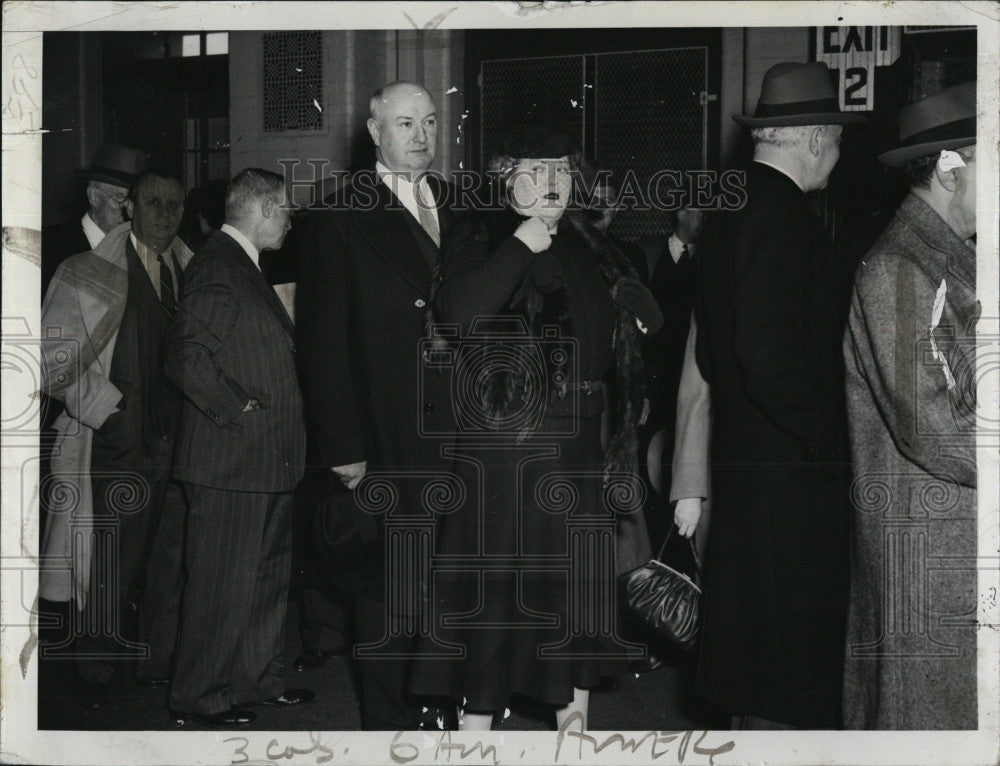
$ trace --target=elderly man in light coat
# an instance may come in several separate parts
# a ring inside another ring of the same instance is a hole
[[[113,658],[152,658],[137,670],[137,677],[154,683],[168,675],[173,636],[170,630],[162,654],[134,641],[138,631],[129,624],[150,613],[135,614],[160,597],[140,599],[138,593],[162,585],[144,582],[145,564],[150,559],[167,488],[180,396],[164,377],[159,345],[176,303],[178,280],[191,252],[176,236],[183,207],[183,187],[170,176],[148,171],[137,179],[128,206],[132,221],[115,227],[93,250],[68,258],[57,270],[42,306],[43,390],[65,406],[54,426],[57,434],[47,492],[50,515],[43,539],[39,597],[57,602],[72,601],[70,639],[74,639],[78,686],[75,701],[92,708],[104,703],[114,671]],[[60,656],[68,647],[46,647],[42,656]],[[180,594],[176,584],[163,588]]]
[[[967,82],[903,108],[900,121],[901,146],[879,157],[887,166],[904,167],[912,188],[887,229],[862,261],[856,276],[844,346],[854,478],[852,493],[855,520],[843,708],[846,729],[977,729],[976,651],[977,523],[975,428],[975,324],[980,308],[975,296],[976,103],[975,84]]]

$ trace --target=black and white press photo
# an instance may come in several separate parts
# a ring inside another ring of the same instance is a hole
[[[995,762],[1000,702],[1000,607],[998,157],[1000,15],[989,2],[404,2],[204,2],[158,5],[93,1],[3,4],[2,745],[4,762],[67,764],[434,764],[976,764]]]

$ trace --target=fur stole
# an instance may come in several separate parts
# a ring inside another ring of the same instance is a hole
[[[640,333],[633,313],[616,303],[612,342],[615,360],[613,380],[607,381],[607,405],[613,414],[612,429],[605,452],[605,477],[617,473],[635,473],[637,465],[638,425],[646,393]],[[567,397],[566,359],[553,361],[554,354],[542,354],[545,367],[543,390],[537,390],[539,380],[522,372],[537,363],[537,347],[529,343],[512,343],[504,350],[513,354],[516,362],[490,372],[476,392],[487,423],[497,424],[498,431],[518,421],[517,416],[534,397],[544,396],[550,403]],[[567,293],[550,254],[543,253],[538,256],[506,307],[506,315],[520,318],[534,339],[544,338],[544,327],[558,327],[561,338],[574,337]],[[565,235],[579,238],[595,258],[612,298],[623,280],[639,280],[634,267],[614,243],[577,212],[567,212],[560,223]],[[473,231],[483,237],[492,251],[511,235],[522,219],[507,212],[478,215],[472,223]],[[443,275],[437,273],[432,284],[426,317],[427,334],[438,344],[448,342],[436,335],[432,306]],[[517,433],[519,443],[530,436],[530,424]],[[526,358],[534,352],[535,359]]]

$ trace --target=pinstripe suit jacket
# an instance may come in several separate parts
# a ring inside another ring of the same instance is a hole
[[[251,492],[280,492],[293,490],[304,472],[305,434],[302,402],[296,374],[293,324],[277,296],[240,245],[230,235],[217,231],[193,258],[185,275],[178,311],[166,339],[165,363],[167,372],[185,395],[173,474],[179,481],[221,489]],[[260,408],[243,412],[250,398],[260,401]]]

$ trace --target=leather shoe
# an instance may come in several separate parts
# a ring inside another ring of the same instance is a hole
[[[162,688],[170,685],[170,678],[156,678],[152,679],[140,678],[136,678],[136,685],[142,688]]]
[[[311,702],[315,699],[315,694],[312,690],[291,688],[285,690],[280,694],[261,701],[257,704],[273,707],[294,707],[307,704]]]
[[[296,659],[293,664],[293,670],[300,672],[315,669],[321,667],[334,652],[325,650],[310,649],[302,652]]]
[[[645,658],[632,661],[630,665],[631,670],[636,673],[644,673],[656,671],[666,666],[667,662],[656,656],[647,650],[647,655]]]
[[[219,728],[248,725],[254,722],[258,716],[251,711],[238,708],[232,708],[228,710],[213,714],[184,713],[171,711],[171,715],[181,724],[192,721],[211,728]]]

